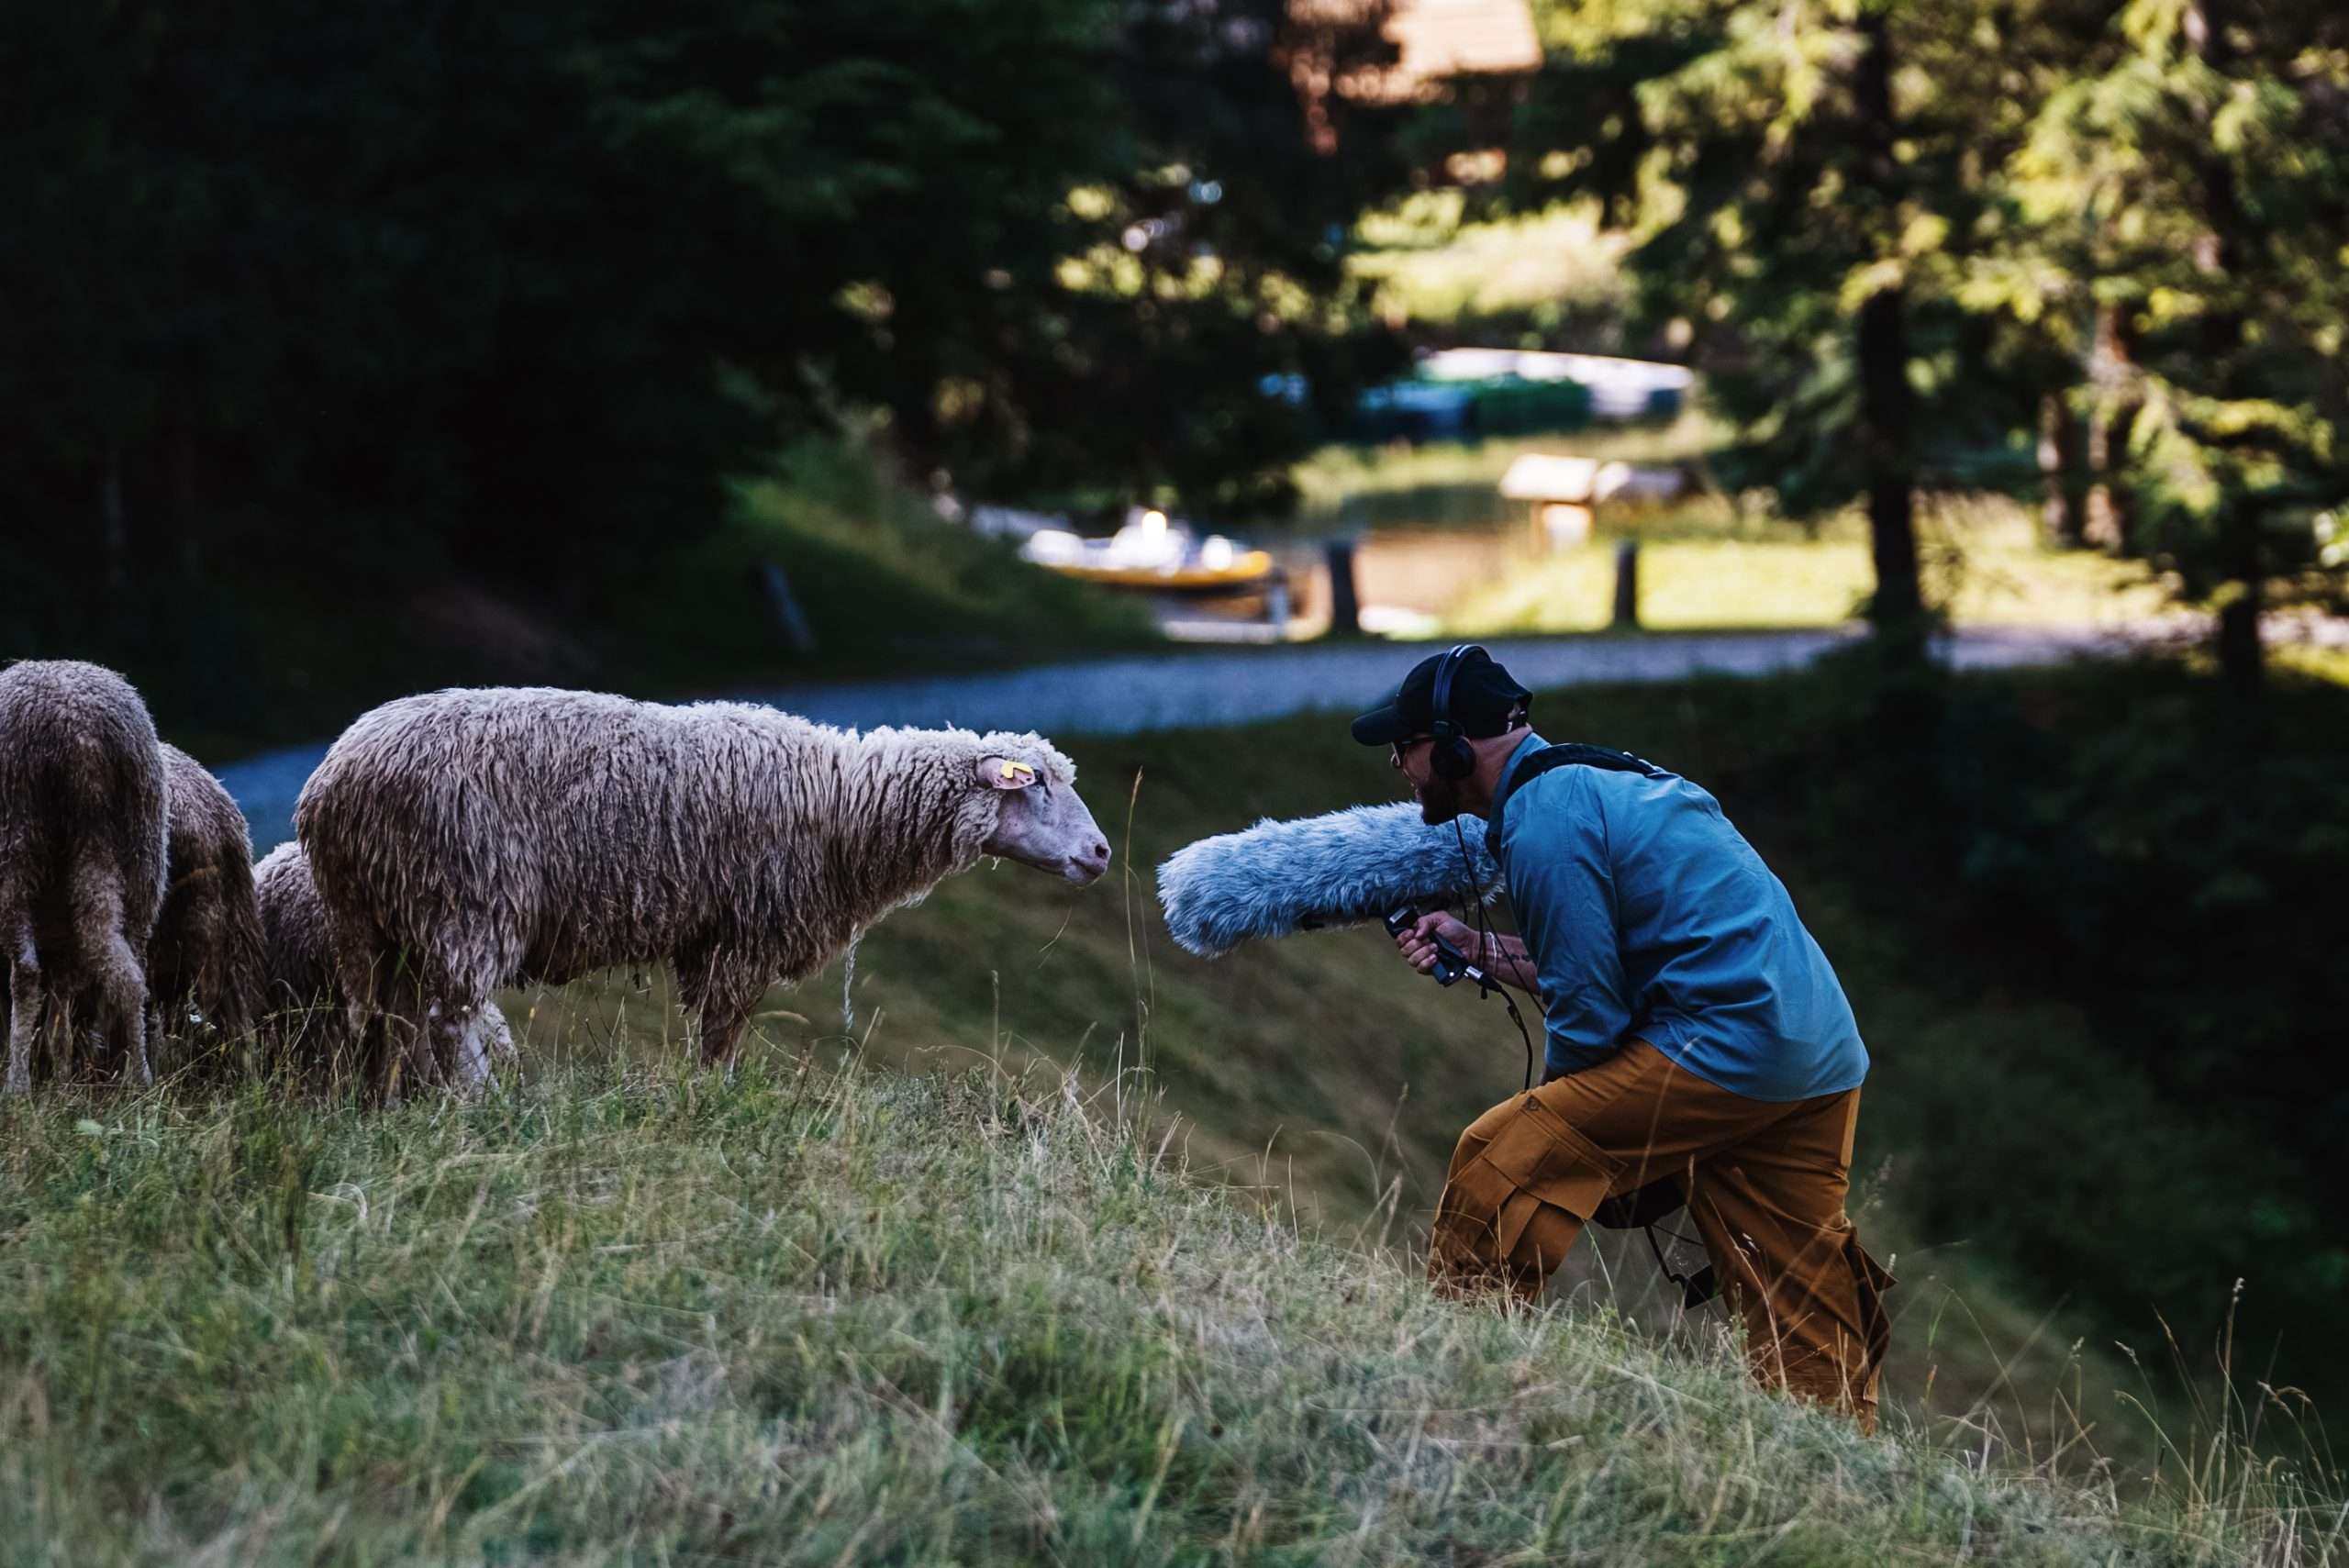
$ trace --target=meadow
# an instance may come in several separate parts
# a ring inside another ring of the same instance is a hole
[[[484,1101],[373,1108],[266,1082],[212,1097],[177,1088],[0,1105],[0,1563],[684,1562],[2332,1562],[2348,1527],[2311,1389],[2337,1379],[2321,1318],[2275,1311],[2305,1175],[2285,1150],[2222,1106],[2181,1104],[2047,976],[2018,971],[1901,867],[1849,795],[1787,765],[1787,747],[1818,743],[1822,677],[1550,693],[1544,726],[1634,746],[1708,782],[1785,877],[1849,987],[1873,1050],[1854,1212],[1901,1279],[1883,1439],[1747,1387],[1721,1313],[1671,1308],[1636,1238],[1583,1247],[1539,1315],[1508,1318],[1435,1299],[1419,1276],[1425,1213],[1457,1128],[1520,1084],[1521,1047],[1497,1008],[1427,984],[1368,930],[1305,935],[1203,963],[1167,946],[1149,868],[1198,834],[1378,796],[1388,773],[1330,720],[1067,743],[1120,863],[1083,891],[1008,866],[957,877],[867,937],[855,967],[769,996],[731,1078],[690,1067],[659,974],[504,995],[521,1060]],[[2019,675],[1972,691],[2099,712],[2185,677],[2122,671]]]
[[[1597,737],[1678,766],[1709,787],[1789,885],[1852,995],[1875,1059],[1862,1120],[1853,1205],[1871,1246],[1902,1278],[1890,1388],[1917,1419],[2042,1459],[2149,1472],[2163,1462],[2166,1431],[2210,1433],[2236,1415],[2216,1391],[2219,1342],[2241,1278],[2250,1370],[2233,1392],[2288,1449],[2307,1408],[2284,1393],[2271,1409],[2257,1379],[2285,1389],[2339,1385],[2325,1322],[2337,1244],[2301,1159],[2252,1112],[2210,1093],[2181,1099],[2156,1072],[2133,1025],[2065,981],[2036,927],[2003,903],[1988,917],[1898,838],[1899,812],[1858,773],[1835,768],[1827,682],[1791,679],[1575,689],[1542,697],[1536,718],[1552,736]],[[1103,884],[1073,891],[1008,865],[952,879],[868,935],[854,963],[852,1021],[845,1015],[840,968],[764,1003],[767,1038],[793,1053],[854,1044],[868,1060],[922,1073],[1001,1064],[1148,1084],[1183,1122],[1180,1140],[1195,1172],[1264,1190],[1303,1227],[1415,1249],[1459,1128],[1520,1084],[1526,1050],[1501,1009],[1412,976],[1373,930],[1312,933],[1204,962],[1172,947],[1158,921],[1150,872],[1168,852],[1202,835],[1381,797],[1395,788],[1383,757],[1353,748],[1332,718],[1300,718],[1244,729],[1093,740],[1060,736],[1119,857]],[[520,1033],[560,1059],[572,1042],[675,1028],[658,975],[505,1000]],[[2151,713],[2165,680],[2121,670],[1976,680],[1966,687],[1987,714],[2021,702],[2070,727],[2082,714]],[[1652,1329],[1675,1327],[1642,1240],[1603,1237],[1562,1271],[1561,1292],[1599,1291]]]
[[[997,1071],[900,1077],[847,1052],[757,1054],[732,1079],[633,1058],[625,1039],[596,1061],[544,1063],[476,1104],[415,1103],[387,1113],[254,1088],[224,1100],[54,1101],[1,1108],[0,1562],[13,1563],[1313,1562],[1875,1563],[1902,1558],[2030,1563],[2319,1563],[2336,1560],[2345,1517],[2292,1470],[2215,1446],[2155,1497],[2128,1496],[2108,1478],[2058,1479],[1896,1425],[1886,1440],[1749,1388],[1719,1337],[1674,1349],[1592,1300],[1514,1318],[1436,1299],[1405,1260],[1298,1224],[1287,1207],[1187,1170],[1178,1129],[1141,1085]]]

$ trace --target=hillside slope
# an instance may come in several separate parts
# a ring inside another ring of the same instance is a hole
[[[2288,1189],[2295,1176],[2277,1154],[2222,1119],[2159,1101],[2135,1062],[2097,1040],[2089,1020],[2017,974],[1953,947],[1922,890],[1888,886],[1864,846],[1834,847],[1843,819],[1822,780],[1774,778],[1755,759],[1798,728],[1809,682],[1715,679],[1668,687],[1580,687],[1542,699],[1548,730],[1628,745],[1706,782],[1785,879],[1846,983],[1876,1059],[1863,1110],[1854,1204],[1868,1245],[1900,1274],[1890,1396],[1913,1417],[2081,1463],[2100,1454],[2139,1472],[2197,1428],[2170,1377],[2165,1321],[2200,1375],[2241,1276],[2254,1308],[2275,1299],[2268,1270],[2294,1260],[2235,1227],[2230,1191]],[[1186,1122],[1181,1142],[1197,1171],[1256,1189],[1334,1233],[1416,1247],[1458,1129],[1521,1083],[1524,1048],[1500,1008],[1411,976],[1372,931],[1305,935],[1204,963],[1171,948],[1158,917],[1150,871],[1178,845],[1265,816],[1303,816],[1392,792],[1385,758],[1352,746],[1337,720],[1308,717],[1243,729],[1065,741],[1120,860],[1105,884],[1077,891],[1011,866],[963,875],[874,929],[857,958],[857,1023],[842,1029],[839,971],[765,1003],[764,1048],[791,1053],[855,1042],[876,1060],[924,1071],[990,1062],[1079,1064],[1095,1078],[1140,1065]],[[659,979],[507,999],[508,1011],[538,1050],[676,1026]],[[1684,1323],[1668,1308],[1637,1236],[1576,1250],[1559,1288],[1604,1296],[1643,1325],[1693,1340],[1712,1331],[1715,1307]],[[2299,1320],[2279,1347],[2254,1337],[2259,1376],[2308,1385],[2338,1358],[2321,1326]],[[2157,1173],[2142,1168],[2144,1149],[2167,1151]]]
[[[1593,1307],[1515,1318],[1437,1301],[1405,1263],[1333,1243],[1184,1172],[1150,1106],[1044,1076],[845,1074],[773,1056],[736,1078],[604,1064],[549,1073],[477,1105],[366,1113],[274,1098],[0,1106],[0,1559],[10,1563],[767,1562],[1870,1563],[1955,1558],[2012,1563],[2327,1562],[2339,1510],[2279,1510],[2273,1485],[2154,1507],[1999,1473],[1749,1391],[1719,1347],[1671,1353]]]

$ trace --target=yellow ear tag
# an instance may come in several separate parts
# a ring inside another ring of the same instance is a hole
[[[1034,776],[1034,770],[1030,765],[1015,761],[1007,760],[1002,763],[1000,777],[1007,781],[1022,776],[1030,777]]]

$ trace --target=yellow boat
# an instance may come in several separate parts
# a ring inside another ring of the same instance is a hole
[[[1268,550],[1239,548],[1234,541],[1216,534],[1199,541],[1188,528],[1172,522],[1162,510],[1136,508],[1113,538],[1104,540],[1085,539],[1063,529],[1040,529],[1030,534],[1020,553],[1030,562],[1064,575],[1103,585],[1163,592],[1207,592],[1244,590],[1272,576],[1275,563]]]
[[[1274,562],[1269,551],[1251,550],[1236,554],[1227,564],[1213,568],[1200,562],[1166,568],[1112,567],[1072,562],[1047,562],[1048,568],[1067,576],[1104,585],[1167,591],[1204,591],[1246,587],[1271,574]]]

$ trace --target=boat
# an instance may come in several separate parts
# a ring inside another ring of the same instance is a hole
[[[1244,590],[1264,584],[1275,567],[1269,551],[1242,546],[1222,535],[1199,536],[1159,509],[1135,508],[1114,535],[1106,539],[1089,539],[1069,530],[1047,528],[1030,532],[1019,551],[1025,559],[1067,576],[1105,585],[1165,592],[1219,592]]]

